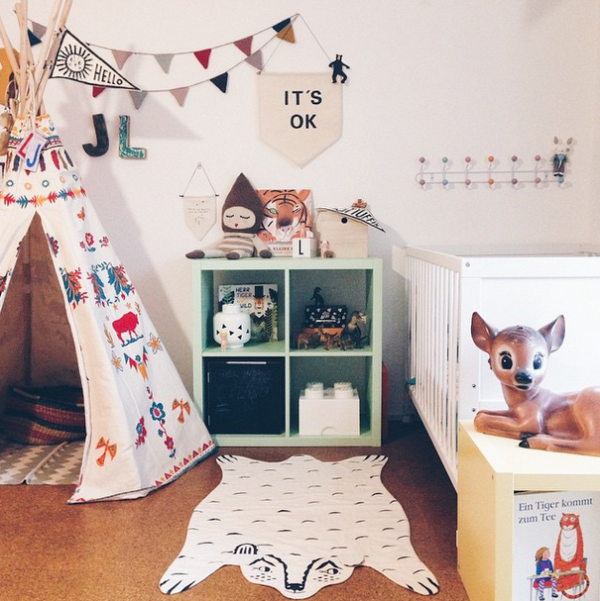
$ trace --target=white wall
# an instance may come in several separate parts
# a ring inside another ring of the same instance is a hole
[[[404,412],[406,321],[401,248],[407,244],[495,244],[597,241],[600,212],[596,201],[593,164],[600,155],[598,136],[598,1],[468,0],[464,1],[405,0],[325,2],[321,0],[202,0],[105,0],[101,3],[75,0],[68,26],[75,35],[91,44],[140,52],[175,53],[209,48],[244,38],[299,12],[295,45],[280,44],[266,70],[323,70],[337,52],[351,68],[344,92],[344,133],[341,140],[305,167],[300,169],[258,140],[256,71],[245,63],[231,71],[228,92],[224,95],[209,83],[192,88],[182,109],[168,93],[151,93],[136,111],[127,92],[109,90],[94,100],[89,87],[62,80],[50,80],[45,102],[83,177],[87,191],[182,376],[191,390],[191,297],[190,264],[183,255],[200,244],[184,225],[180,197],[196,163],[202,162],[222,200],[238,174],[243,171],[256,187],[312,188],[316,206],[346,206],[363,197],[388,233],[371,233],[372,254],[384,257],[386,325],[384,359],[390,369],[393,415]],[[490,153],[500,159],[499,169],[508,167],[511,156],[552,158],[554,136],[575,138],[566,187],[511,189],[508,185],[494,189],[420,189],[415,180],[421,155],[436,165],[443,155],[459,164],[467,154],[483,166]],[[123,74],[143,86],[170,85],[152,59],[133,58],[124,66]],[[80,145],[93,142],[92,114],[104,113],[111,135],[111,151],[101,159],[87,156]],[[148,148],[147,160],[119,159],[117,129],[119,114],[131,115],[131,145]],[[181,85],[202,79],[202,68],[192,61],[177,68],[173,76]],[[30,18],[45,23],[49,13],[48,0],[30,0]],[[1,3],[0,14],[13,34],[15,29],[9,3]]]

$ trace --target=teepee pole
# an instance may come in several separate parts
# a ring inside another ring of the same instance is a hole
[[[49,50],[56,34],[56,25],[64,0],[55,0],[49,20],[47,24],[46,35],[44,35],[40,50],[38,62],[36,66],[36,80],[40,82],[42,74],[45,67],[48,57]]]
[[[31,101],[31,96],[34,91],[32,89],[31,72],[33,58],[27,30],[28,7],[27,0],[21,0],[15,6],[15,10],[20,28],[20,59],[19,82],[19,113],[23,118],[27,115]]]
[[[15,54],[14,49],[12,45],[9,37],[6,31],[2,18],[0,16],[0,37],[7,54],[8,59],[12,70],[16,77],[20,69],[19,62]]]
[[[39,80],[38,89],[36,95],[36,100],[39,107],[43,102],[43,96],[51,71],[53,65],[59,50],[63,32],[72,6],[73,0],[65,0],[64,4],[57,23],[56,30],[52,32],[53,43],[49,48],[42,64],[43,74]],[[62,0],[55,0],[55,4],[59,5]],[[39,70],[40,63],[39,62],[38,67]]]

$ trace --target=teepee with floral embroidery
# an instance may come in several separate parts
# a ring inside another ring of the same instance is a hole
[[[15,79],[9,86],[9,111],[4,117],[12,121],[0,194],[0,406],[1,415],[10,389],[16,385],[80,385],[85,409],[85,442],[79,483],[69,502],[132,498],[142,496],[174,479],[214,450],[213,442],[199,413],[184,386],[122,263],[119,259],[88,198],[78,172],[48,115],[41,109],[43,90],[66,20],[71,0],[56,0],[38,60],[34,65],[27,33],[26,0],[22,0],[15,6],[21,32],[20,52],[13,50],[0,19],[0,31]]]

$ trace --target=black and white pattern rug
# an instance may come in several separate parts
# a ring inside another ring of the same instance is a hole
[[[84,441],[78,441],[56,445],[25,445],[16,443],[0,438],[0,485],[15,484],[77,484],[82,461]]]
[[[239,456],[225,455],[218,458],[223,474],[222,482],[194,510],[183,549],[160,580],[161,592],[170,594],[182,592],[207,578],[223,565],[238,565],[249,582],[274,587],[290,599],[306,599],[326,586],[344,582],[351,576],[355,567],[366,566],[377,570],[394,582],[422,595],[436,594],[440,589],[435,577],[416,555],[410,540],[410,526],[403,508],[381,483],[381,472],[388,458],[380,455],[359,456],[337,462],[323,462],[307,455],[294,456],[282,462],[264,462]]]

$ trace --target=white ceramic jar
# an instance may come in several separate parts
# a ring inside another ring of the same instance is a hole
[[[214,315],[213,320],[213,331],[214,339],[216,343],[229,349],[241,348],[244,344],[250,340],[251,332],[250,316],[246,313],[242,312],[239,304],[236,303],[223,305],[222,310]]]

